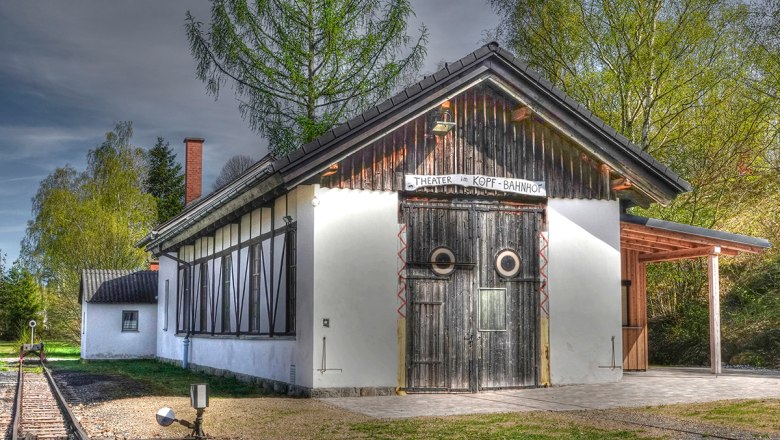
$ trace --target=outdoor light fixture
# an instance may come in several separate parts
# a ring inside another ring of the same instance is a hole
[[[283,219],[286,225],[288,225],[292,223],[293,219],[290,215],[287,215],[283,217]]]
[[[315,207],[319,206],[320,202],[320,201],[316,196],[312,199],[311,203],[313,207]]]
[[[338,171],[339,166],[338,163],[334,163],[327,168],[325,172],[323,172],[322,177],[327,177],[336,174]]]
[[[159,425],[166,427],[176,422],[192,430],[189,436],[185,438],[200,440],[209,438],[204,432],[202,428],[203,422],[203,415],[208,405],[208,384],[191,384],[190,392],[191,406],[197,410],[195,423],[184,420],[177,419],[173,410],[167,407],[161,408],[156,414],[156,420]]]
[[[513,122],[520,122],[532,116],[533,115],[533,111],[529,106],[521,105],[514,108],[511,113],[511,118]]]
[[[451,112],[449,110],[450,105],[449,101],[447,101],[441,105],[437,119],[434,124],[431,132],[435,135],[445,135],[449,132],[454,128],[455,128],[456,124],[452,119],[453,119]]]

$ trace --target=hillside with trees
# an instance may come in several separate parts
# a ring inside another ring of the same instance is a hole
[[[148,253],[134,246],[158,220],[155,197],[145,191],[144,182],[147,168],[144,151],[131,145],[132,125],[129,121],[117,124],[101,144],[88,152],[86,169],[80,172],[68,165],[56,169],[42,181],[33,200],[32,219],[28,223],[26,236],[22,244],[21,258],[25,266],[46,287],[50,327],[53,337],[78,340],[80,332],[80,308],[78,302],[80,273],[84,269],[140,269],[148,264]]]
[[[780,298],[780,215],[780,125],[780,100],[777,93],[780,86],[780,2],[773,0],[755,2],[712,0],[591,1],[587,0],[521,1],[513,0],[491,0],[492,6],[504,19],[496,33],[518,56],[639,146],[673,169],[692,184],[694,191],[680,196],[668,207],[634,208],[633,213],[705,227],[768,238],[775,246],[764,254],[723,259],[722,298],[723,356],[725,363],[780,367]],[[700,260],[653,264],[648,267],[648,304],[651,363],[705,365],[708,361],[708,323],[706,261]]]

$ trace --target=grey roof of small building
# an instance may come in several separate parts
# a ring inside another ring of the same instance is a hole
[[[138,271],[130,270],[88,269],[82,271],[79,298],[80,302],[85,301],[89,303],[143,303],[152,304],[157,302],[157,293],[158,271],[142,270]]]
[[[771,243],[766,239],[715,230],[669,221],[627,214],[621,214],[621,221],[663,230],[693,235],[705,238],[762,248],[767,248],[771,247]]]

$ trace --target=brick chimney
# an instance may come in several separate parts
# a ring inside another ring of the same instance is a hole
[[[192,138],[188,137],[183,140],[186,145],[185,166],[185,206],[190,204],[194,200],[198,199],[202,193],[202,147],[204,142],[204,138]]]

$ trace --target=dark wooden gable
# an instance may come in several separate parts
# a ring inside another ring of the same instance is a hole
[[[457,127],[445,135],[434,135],[431,130],[441,111],[437,107],[413,119],[333,165],[321,174],[321,186],[336,188],[403,191],[404,174],[430,175],[455,174],[482,175],[545,182],[548,197],[565,198],[614,199],[614,193],[610,188],[610,169],[586,154],[569,139],[537,116],[525,115],[523,105],[487,82],[483,82],[449,100],[449,110]],[[449,186],[443,187],[418,189],[416,193],[478,195],[510,195],[482,189]]]

